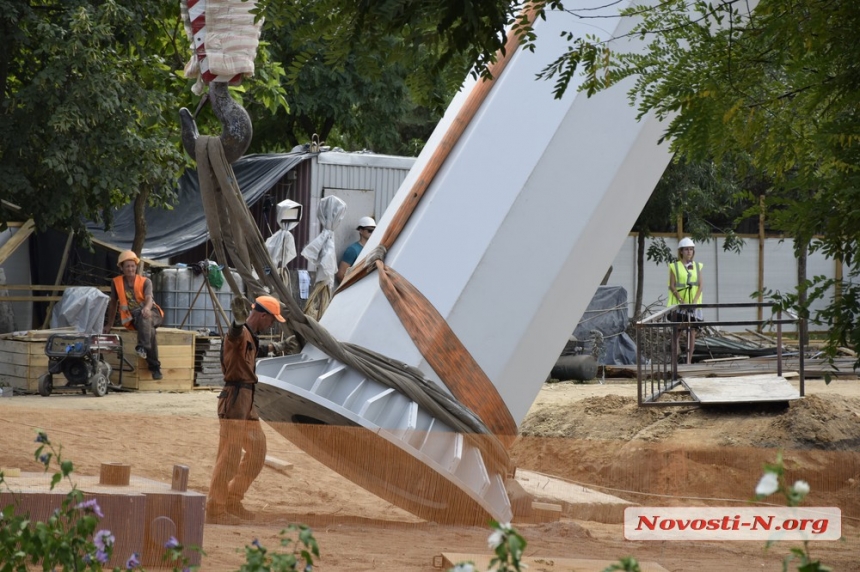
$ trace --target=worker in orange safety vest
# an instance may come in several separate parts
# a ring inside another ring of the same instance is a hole
[[[163,311],[153,300],[153,288],[151,280],[137,273],[140,260],[132,250],[125,250],[119,256],[117,264],[123,273],[113,279],[106,323],[104,327],[104,333],[109,333],[115,321],[118,309],[122,325],[128,329],[137,331],[136,353],[146,362],[154,380],[162,380],[161,364],[158,357],[156,330],[163,322]]]

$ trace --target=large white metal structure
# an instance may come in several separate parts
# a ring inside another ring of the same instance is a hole
[[[617,18],[578,20],[566,13],[553,13],[535,26],[539,37],[536,52],[521,51],[515,54],[440,170],[404,230],[386,256],[386,263],[420,290],[444,318],[493,383],[517,425],[523,420],[560,352],[670,159],[668,148],[657,144],[662,129],[653,117],[637,122],[622,84],[589,99],[571,84],[562,100],[553,99],[551,82],[537,81],[534,76],[568,46],[561,31],[618,37],[632,24]],[[478,448],[404,396],[328,358],[318,348],[306,347],[301,355],[261,361],[257,402],[263,418],[307,451],[361,485],[420,516],[433,520],[485,523],[488,515],[499,521],[511,521],[512,509],[505,489],[506,471],[487,462]],[[445,387],[417,349],[371,274],[336,296],[321,322],[337,339],[357,344],[421,369],[427,378]],[[374,247],[477,82],[471,81],[457,95],[379,224],[364,253]]]

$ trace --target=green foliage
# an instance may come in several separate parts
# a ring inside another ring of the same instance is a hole
[[[747,3],[725,0],[716,2],[668,0],[650,6],[630,8],[623,13],[638,19],[627,37],[643,39],[648,48],[642,53],[613,52],[609,43],[592,38],[571,38],[571,48],[546,67],[540,77],[555,81],[555,93],[560,98],[576,71],[587,75],[582,89],[591,95],[629,77],[631,103],[638,107],[640,117],[652,113],[666,122],[665,137],[683,160],[693,163],[714,158],[743,168],[740,174],[770,183],[764,194],[771,229],[793,236],[798,253],[805,248],[845,262],[849,279],[857,279],[860,267],[856,254],[860,245],[860,135],[860,117],[856,112],[860,98],[860,47],[855,40],[860,24],[860,5],[850,0],[761,0],[750,16],[743,11]],[[855,330],[860,314],[846,315],[858,302],[851,301],[817,315],[823,322],[838,315],[844,322],[834,329],[833,346],[844,329]],[[842,285],[843,297],[857,293],[847,282]],[[813,280],[814,285],[825,286],[825,282]]]
[[[39,430],[36,441],[39,445],[33,457],[44,466],[46,473],[54,463],[58,469],[52,476],[50,488],[54,489],[64,479],[71,487],[58,510],[46,521],[33,521],[25,514],[16,515],[16,504],[11,504],[0,509],[0,572],[28,572],[31,566],[39,566],[44,570],[68,570],[101,572],[113,554],[115,538],[110,531],[97,528],[103,514],[96,499],[84,500],[84,495],[72,482],[73,462],[62,459],[61,450],[55,447],[45,432]],[[270,552],[256,540],[245,548],[246,561],[237,572],[283,572],[296,571],[309,572],[313,570],[313,557],[319,558],[319,549],[311,529],[303,525],[292,525],[281,531],[281,547],[289,549],[287,553]],[[198,568],[189,566],[184,547],[176,538],[172,537],[165,543],[163,560],[175,572],[189,572]],[[123,569],[144,572],[138,554],[130,554]],[[0,486],[7,485],[0,471]],[[188,548],[200,551],[198,547]]]
[[[162,42],[154,50],[147,35],[164,17],[163,4],[155,1],[120,5],[114,1],[102,2],[75,0],[60,3],[32,4],[0,0],[0,34],[5,38],[0,58],[0,174],[4,182],[4,198],[23,207],[25,216],[32,216],[41,230],[49,226],[82,231],[84,218],[100,220],[111,206],[123,204],[144,184],[158,190],[151,199],[159,203],[172,199],[173,180],[184,160],[163,130],[164,112],[175,107],[175,100],[165,89],[174,79],[171,63],[161,54]],[[0,222],[6,222],[6,214],[0,214]]]
[[[491,521],[490,526],[493,531],[488,539],[488,545],[494,551],[495,555],[490,562],[490,568],[502,572],[519,572],[525,568],[521,561],[527,542],[510,524]]]
[[[860,322],[857,318],[860,314],[860,285],[857,281],[858,275],[852,272],[849,280],[838,280],[821,276],[816,276],[800,285],[797,291],[783,293],[766,288],[763,293],[764,297],[775,304],[775,310],[798,312],[800,316],[818,326],[827,326],[829,334],[827,341],[823,349],[824,355],[832,366],[838,371],[834,361],[838,354],[840,347],[860,347]],[[827,305],[822,309],[810,314],[809,307],[820,299],[826,301]],[[801,293],[806,293],[806,303],[800,304]],[[831,373],[825,373],[825,379],[828,384],[831,380]],[[838,288],[840,292],[839,297],[833,294]]]
[[[635,558],[627,557],[622,559],[617,563],[613,564],[602,571],[605,572],[612,572],[616,571],[633,572],[641,572],[641,568]]]
[[[65,570],[102,570],[102,566],[110,557],[112,550],[112,537],[99,534],[96,530],[102,512],[95,500],[85,501],[82,493],[73,486],[62,502],[61,507],[44,522],[32,522],[27,515],[15,515],[15,505],[4,506],[0,515],[0,569],[4,572],[26,572],[29,566],[39,565],[45,570],[52,570],[56,567]],[[39,432],[36,441],[39,445],[35,453],[35,458],[48,471],[53,461],[59,467],[52,477],[50,487],[52,491],[64,478],[71,483],[72,463],[61,458],[60,451],[54,447],[44,432]],[[6,483],[0,472],[0,486]]]
[[[268,4],[263,7],[267,25],[265,36],[270,44],[273,58],[283,63],[286,106],[277,110],[273,116],[258,119],[251,101],[248,108],[255,120],[254,150],[283,151],[311,140],[315,133],[326,145],[354,149],[370,149],[376,152],[413,155],[419,152],[472,63],[461,52],[453,53],[444,63],[438,46],[414,41],[412,29],[382,25],[368,29],[353,37],[349,31],[358,16],[356,10],[373,11],[380,7],[373,4],[361,7],[341,4],[334,8],[327,3],[313,2],[298,11],[281,3]]]
[[[286,529],[281,531],[281,547],[289,549],[292,543],[292,548],[287,554],[271,553],[255,539],[250,546],[245,546],[246,563],[241,566],[238,572],[261,572],[265,571],[280,572],[299,570],[306,572],[313,570],[313,556],[319,557],[319,551],[318,546],[310,528],[304,525],[291,525]],[[296,533],[297,538],[295,541],[285,535]]]
[[[260,12],[277,28],[290,26],[305,19],[313,22],[313,30],[296,31],[300,40],[323,40],[328,47],[322,62],[328,67],[339,71],[356,54],[361,60],[385,57],[391,63],[414,63],[411,53],[420,49],[435,54],[433,68],[440,70],[449,63],[458,59],[476,63],[478,73],[482,72],[504,45],[506,27],[514,20],[516,5],[500,0],[387,0],[380,2],[365,0],[322,0],[302,5],[286,3],[275,0],[260,0]],[[365,66],[359,60],[358,69],[363,72]],[[372,62],[368,69],[376,68]]]

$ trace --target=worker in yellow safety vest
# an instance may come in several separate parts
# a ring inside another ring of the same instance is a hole
[[[702,263],[694,262],[695,250],[695,243],[689,238],[684,238],[679,242],[678,259],[669,265],[669,295],[667,307],[702,303]],[[674,322],[682,322],[687,324],[687,364],[692,363],[692,357],[695,341],[697,327],[691,323],[704,321],[701,308],[686,308],[684,309],[677,309],[669,314],[669,319]]]
[[[161,364],[158,357],[156,330],[163,322],[163,311],[153,300],[153,288],[151,280],[137,273],[140,260],[132,250],[125,250],[119,256],[117,264],[123,273],[113,279],[109,306],[107,312],[107,318],[104,328],[104,333],[109,333],[115,321],[118,309],[122,325],[128,329],[137,331],[137,344],[135,350],[139,357],[146,360],[153,379],[158,380],[162,379]]]

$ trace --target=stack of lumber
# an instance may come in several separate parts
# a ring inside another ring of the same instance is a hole
[[[199,387],[215,387],[223,385],[223,376],[220,363],[221,338],[216,336],[197,336],[195,355],[195,385]]]
[[[45,347],[50,334],[70,334],[75,333],[73,327],[53,330],[34,330],[14,332],[0,335],[0,380],[4,381],[9,387],[26,392],[38,392],[38,377],[48,372],[49,359],[45,352]]]

